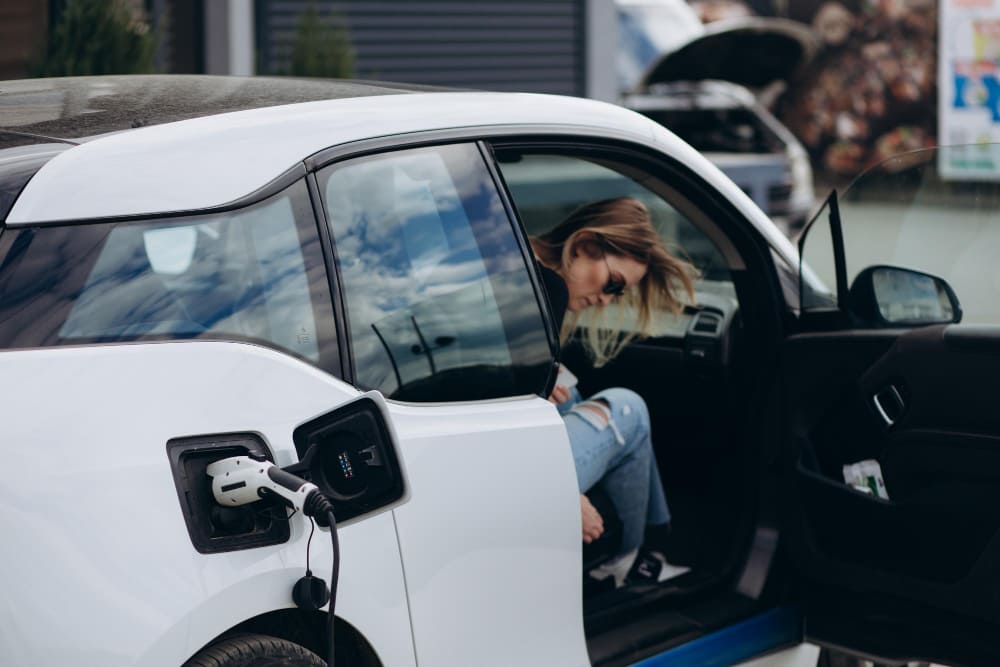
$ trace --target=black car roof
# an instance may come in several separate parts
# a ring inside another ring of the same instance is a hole
[[[86,137],[192,118],[270,106],[333,99],[443,90],[435,87],[347,80],[184,75],[132,75],[34,79],[0,81],[0,149],[31,142],[29,134],[41,141],[55,139],[73,141]]]
[[[13,80],[0,82],[0,224],[4,220],[18,194],[34,173],[59,152],[89,137],[198,117],[278,105],[334,99],[444,90],[436,87],[347,80],[247,77],[192,75],[127,75]]]

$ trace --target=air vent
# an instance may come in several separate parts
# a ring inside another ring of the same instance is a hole
[[[721,315],[711,312],[701,311],[696,317],[691,330],[695,333],[714,335],[719,333],[721,327],[722,319]]]

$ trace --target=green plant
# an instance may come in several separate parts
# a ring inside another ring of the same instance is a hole
[[[153,72],[153,59],[157,43],[157,35],[142,18],[138,17],[127,0],[69,0],[49,38],[46,50],[34,69],[37,76],[66,76],[141,73]]]
[[[333,17],[324,20],[313,3],[309,7],[300,17],[293,50],[289,74],[294,76],[347,78],[354,77],[355,59],[355,52],[346,29],[341,20]]]

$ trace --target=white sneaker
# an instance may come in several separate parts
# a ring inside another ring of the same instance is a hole
[[[589,575],[596,580],[603,581],[609,577],[613,577],[616,589],[623,587],[631,569],[638,555],[638,550],[636,549],[627,553],[604,562],[599,566],[590,570]]]
[[[660,551],[645,550],[635,559],[634,564],[627,576],[630,582],[641,583],[660,583],[679,576],[690,571],[689,567],[676,565],[669,563]]]

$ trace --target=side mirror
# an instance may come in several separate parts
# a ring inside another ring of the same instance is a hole
[[[850,289],[850,307],[853,314],[865,322],[879,327],[914,326],[961,322],[962,313],[957,297],[948,283],[940,278],[916,271],[890,266],[873,266],[865,269],[856,277]]]

